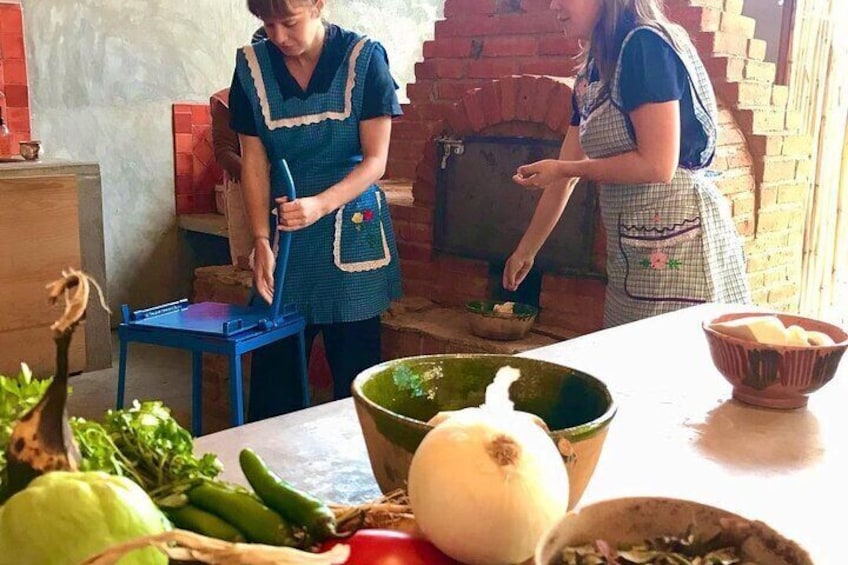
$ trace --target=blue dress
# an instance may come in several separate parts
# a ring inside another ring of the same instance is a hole
[[[314,92],[303,98],[283,94],[275,73],[272,58],[279,55],[270,41],[264,40],[238,50],[235,77],[250,103],[255,131],[262,141],[271,163],[287,159],[299,197],[315,196],[345,178],[363,158],[359,135],[359,125],[363,115],[365,83],[371,57],[384,55],[377,43],[352,32],[345,32],[335,39],[343,42],[343,54],[325,92]],[[375,183],[358,197],[305,229],[293,232],[288,271],[284,285],[284,302],[295,304],[310,324],[330,324],[363,320],[376,316],[388,308],[391,301],[401,295],[400,269],[395,240],[385,194]],[[272,187],[272,199],[279,196]]]

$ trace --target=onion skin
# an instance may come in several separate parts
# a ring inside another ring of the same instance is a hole
[[[532,558],[538,539],[567,512],[569,492],[568,476],[560,454],[550,437],[530,419],[512,411],[494,411],[481,408],[468,408],[453,414],[428,433],[414,454],[409,474],[408,488],[412,510],[424,535],[445,554],[467,565],[511,565]]]

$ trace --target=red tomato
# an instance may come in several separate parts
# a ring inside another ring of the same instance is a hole
[[[320,547],[321,551],[325,551],[338,544],[348,545],[351,549],[351,555],[344,565],[460,565],[459,563],[442,553],[426,539],[402,532],[382,529],[361,529],[348,538],[326,542]]]

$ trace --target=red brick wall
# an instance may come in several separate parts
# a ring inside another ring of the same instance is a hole
[[[6,139],[0,139],[0,155],[19,154],[19,142],[31,140],[30,107],[21,4],[0,3],[0,94],[0,107],[2,107],[2,114],[11,135]]]
[[[490,293],[487,263],[437,255],[432,250],[435,191],[435,138],[442,134],[462,135],[473,132],[520,131],[543,123],[547,132],[536,127],[537,136],[563,132],[559,120],[571,112],[570,100],[561,93],[552,96],[557,80],[510,76],[523,73],[558,76],[572,75],[577,45],[564,38],[545,0],[446,0],[444,20],[435,23],[435,40],[424,43],[424,60],[416,66],[416,81],[406,87],[410,103],[404,106],[405,116],[394,124],[387,176],[393,179],[408,179],[413,188],[413,206],[393,205],[392,213],[397,229],[406,292],[453,306]],[[731,202],[737,229],[745,239],[749,273],[756,303],[788,310],[797,305],[804,212],[804,179],[808,175],[809,153],[805,140],[792,134],[797,128],[797,118],[786,112],[787,88],[774,85],[775,65],[763,61],[766,43],[754,37],[754,21],[742,15],[742,0],[668,0],[668,14],[689,30],[710,73],[720,104],[719,148],[712,169],[723,173],[717,184]],[[600,327],[603,307],[603,285],[597,281],[568,279],[547,275],[543,278],[540,323],[583,333]],[[595,264],[603,271],[605,256],[602,233],[594,252]]]
[[[216,185],[222,182],[223,172],[215,160],[211,129],[211,117],[208,103],[175,103],[172,107],[176,214],[207,213],[216,211],[214,190]]]
[[[788,87],[774,84],[776,68],[774,63],[765,62],[766,43],[755,37],[755,20],[742,15],[743,0],[671,0],[667,4],[670,14],[689,29],[711,76],[718,98],[725,108],[723,112],[722,146],[717,157],[717,167],[730,171],[719,185],[733,202],[733,211],[739,231],[745,237],[749,276],[755,303],[780,310],[796,310],[798,306],[803,242],[807,205],[808,181],[812,165],[809,138],[799,135],[800,115],[787,109]]]

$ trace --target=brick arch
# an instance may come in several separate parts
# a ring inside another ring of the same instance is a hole
[[[536,124],[549,130],[547,137],[561,138],[567,131],[572,110],[572,99],[573,79],[569,78],[539,75],[514,75],[490,81],[479,87],[468,90],[457,100],[444,108],[444,117],[433,124],[431,131],[436,131],[423,146],[421,156],[416,165],[416,178],[413,184],[413,200],[420,204],[431,205],[435,200],[435,172],[438,158],[434,141],[440,135],[460,137],[482,132],[493,126],[510,123],[518,123],[517,127],[526,129],[528,124]]]
[[[550,76],[528,75],[516,75],[493,81],[481,87],[469,91],[453,104],[447,120],[448,132],[455,135],[468,135],[481,132],[489,126],[515,121],[542,124],[561,136],[566,134],[571,113],[573,80]]]

